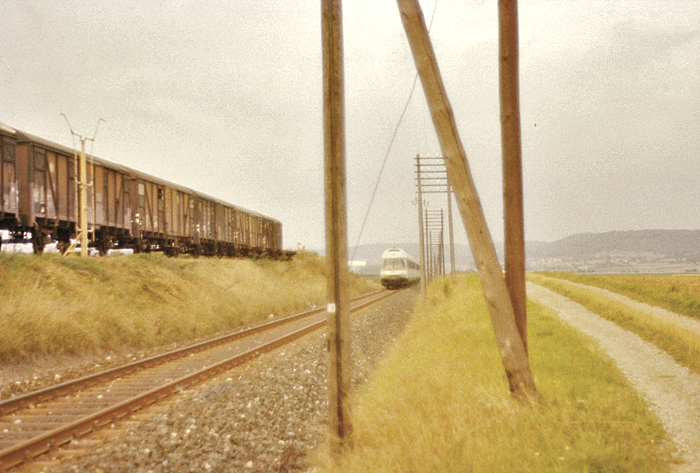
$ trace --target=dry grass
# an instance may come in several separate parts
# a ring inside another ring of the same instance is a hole
[[[670,453],[660,424],[647,410],[644,403],[609,359],[601,354],[595,344],[558,320],[548,309],[532,302],[528,304],[531,361],[541,400],[538,406],[525,405],[513,400],[507,391],[507,384],[478,280],[475,276],[463,276],[455,283],[443,279],[431,285],[427,303],[418,306],[410,325],[366,388],[353,396],[353,436],[338,456],[324,451],[316,461],[322,471],[365,472],[662,472],[669,470]]]
[[[326,295],[325,262],[314,255],[300,254],[292,263],[266,260],[168,258],[155,254],[82,259],[71,257],[0,254],[0,320],[4,329],[0,332],[0,362],[35,354],[84,353],[100,349],[128,347],[142,348],[189,340],[240,326],[273,314],[280,315],[324,303]],[[356,295],[379,287],[355,278],[352,289]]]

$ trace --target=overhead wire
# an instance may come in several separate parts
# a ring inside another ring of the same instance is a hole
[[[354,261],[355,256],[360,243],[363,232],[366,225],[369,214],[377,192],[385,166],[388,160],[390,153],[404,117],[409,106],[415,90],[418,78],[418,74],[416,71],[413,81],[412,86],[403,109],[400,115],[386,152],[371,196],[369,204],[362,223],[358,237],[350,260]],[[433,9],[428,29],[430,33],[435,16],[438,0],[436,0]]]

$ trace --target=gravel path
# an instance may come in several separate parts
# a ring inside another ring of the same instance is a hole
[[[201,387],[186,392],[163,411],[80,457],[51,470],[59,472],[131,473],[198,472],[286,472],[308,471],[309,466],[307,455],[324,441],[327,411],[325,332],[317,332],[274,352],[262,356],[251,364],[221,376]],[[352,334],[353,384],[357,386],[366,382],[386,349],[399,335],[409,318],[417,292],[411,288],[376,304],[352,319]]]
[[[527,287],[527,295],[554,309],[562,319],[597,341],[599,345],[615,362],[632,384],[645,398],[653,411],[661,421],[665,429],[681,453],[683,463],[676,465],[673,472],[700,472],[700,376],[679,365],[667,354],[652,344],[589,311],[582,306],[548,289],[528,282]],[[645,311],[654,312],[657,317],[664,317],[666,311],[633,301],[635,306],[642,304]],[[680,316],[673,314],[666,319],[673,321]]]
[[[587,289],[626,305],[682,327],[688,330],[693,331],[700,335],[700,320],[686,316],[677,314],[668,310],[637,301],[626,296],[597,287],[569,281],[565,282],[569,284]]]

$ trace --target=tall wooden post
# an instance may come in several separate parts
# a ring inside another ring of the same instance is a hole
[[[326,239],[326,256],[329,268],[327,290],[328,298],[327,313],[328,317],[329,361],[328,369],[330,426],[332,433],[342,440],[348,437],[351,431],[347,398],[350,382],[350,364],[348,270],[347,225],[345,167],[344,99],[343,57],[341,0],[322,0],[323,82],[324,108],[325,200]]]
[[[537,393],[525,350],[515,323],[513,308],[491,236],[488,229],[482,207],[472,178],[451,107],[440,74],[436,59],[418,0],[397,0],[404,28],[412,51],[444,157],[446,161],[449,181],[455,192],[459,209],[463,219],[493,325],[498,347],[509,382],[511,391],[515,396],[536,399]]]
[[[526,301],[524,220],[520,117],[519,104],[517,0],[499,0],[499,56],[500,100],[504,201],[505,241],[505,268],[506,282],[513,306],[516,325],[527,354],[527,326]]]
[[[420,155],[416,155],[417,171],[417,186],[418,206],[419,228],[420,250],[420,259],[421,273],[420,288],[423,301],[426,299],[427,276],[426,267],[426,254],[424,228],[422,192],[421,173]]]
[[[449,236],[450,248],[450,252],[451,274],[453,281],[456,277],[456,268],[454,241],[454,233],[452,211],[452,188],[449,182],[447,186],[448,212]]]
[[[88,257],[88,225],[86,212],[87,210],[87,170],[85,152],[85,144],[86,138],[81,137],[80,141],[81,145],[81,150],[79,160],[79,206],[79,219],[78,223],[80,228],[79,237],[81,247],[80,254],[81,257]]]
[[[77,156],[76,169],[79,173],[78,177],[79,181],[76,184],[76,191],[79,205],[78,214],[79,238],[81,246],[81,257],[88,257],[88,225],[86,211],[87,213],[87,186],[93,184],[88,184],[87,179],[87,167],[85,153],[85,143],[87,140],[94,142],[99,125],[105,120],[101,118],[98,121],[92,138],[83,137],[74,132],[66,114],[61,113],[68,125],[73,138],[78,137],[81,144],[81,150],[79,156]],[[93,214],[93,223],[95,220],[95,206],[94,197],[95,193],[93,188],[93,200],[92,204]],[[94,182],[94,163],[93,161],[92,172]]]
[[[424,221],[426,226],[425,239],[426,237],[427,261],[426,260],[427,268],[427,272],[426,270],[427,277],[426,281],[428,282],[433,279],[432,264],[433,263],[432,250],[430,234],[430,229],[428,215],[428,209],[424,209],[425,215]]]
[[[440,275],[443,276],[446,274],[444,244],[444,211],[442,208],[440,211],[441,226],[440,233]]]

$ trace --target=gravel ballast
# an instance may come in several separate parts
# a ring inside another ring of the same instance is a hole
[[[201,387],[184,392],[167,407],[139,425],[132,427],[84,455],[66,462],[51,471],[66,472],[238,472],[286,472],[309,471],[308,454],[323,442],[327,423],[327,357],[325,332],[318,332],[255,360],[248,365],[221,376]],[[385,350],[398,336],[410,317],[417,290],[412,288],[386,299],[354,316],[351,323],[352,381],[354,386],[366,383]]]

